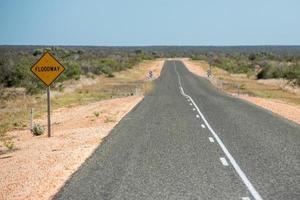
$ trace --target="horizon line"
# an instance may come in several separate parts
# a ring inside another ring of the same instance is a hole
[[[90,44],[85,45],[81,45],[71,44],[73,45],[67,44],[69,45],[61,44],[0,44],[1,48],[3,46],[41,46],[39,47],[48,46],[52,46],[71,47],[276,47],[300,47],[300,44],[261,44],[245,45],[241,44],[235,45],[88,45]]]

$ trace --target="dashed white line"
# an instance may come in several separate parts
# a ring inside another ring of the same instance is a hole
[[[223,151],[237,173],[242,180],[245,185],[248,189],[250,193],[251,193],[255,200],[263,200],[263,199],[257,191],[249,180],[246,175],[239,166],[222,141],[209,124],[200,110],[194,101],[189,95],[185,94],[185,93],[182,87],[181,80],[180,76],[177,70],[176,63],[174,60],[175,70],[176,71],[178,78],[180,88],[179,86],[179,88],[181,93],[185,98],[189,98],[194,105],[207,127],[210,131]]]
[[[242,200],[252,200],[248,197],[242,197]]]
[[[212,143],[214,143],[214,139],[211,137],[209,137],[209,141]]]
[[[190,103],[191,106],[194,104]]]
[[[205,128],[205,125],[203,124],[200,125],[202,126],[200,127]]]
[[[200,116],[198,115],[196,115],[196,118],[200,118]]]
[[[197,109],[193,108],[193,112],[194,111]]]
[[[222,164],[225,166],[228,166],[229,165],[227,161],[224,157],[221,157],[220,159]]]

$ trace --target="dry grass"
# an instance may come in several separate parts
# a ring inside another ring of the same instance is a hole
[[[246,94],[246,95],[259,97],[282,101],[287,103],[296,105],[300,106],[300,95],[298,95],[282,88],[280,85],[272,84],[264,84],[256,80],[252,77],[249,77],[245,74],[231,74],[217,67],[213,67],[212,72],[217,81],[214,83],[219,87],[220,87],[227,92],[232,93],[237,93],[237,89],[239,84],[239,90],[240,94]],[[187,61],[200,67],[205,71],[209,68],[209,64],[204,61]]]
[[[145,61],[130,69],[113,74],[116,76],[112,78],[108,78],[104,76],[97,76],[93,78],[82,77],[81,80],[76,81],[74,80],[70,80],[63,83],[64,91],[56,90],[52,91],[52,110],[63,107],[70,107],[84,104],[106,99],[137,95],[142,95],[151,89],[151,82],[146,80],[149,69],[153,71],[155,76],[159,76],[163,61],[164,60],[156,60],[154,61]],[[42,94],[31,96],[25,95],[25,91],[21,89],[2,89],[0,92],[7,93],[7,98],[0,99],[0,141],[9,140],[10,136],[4,133],[10,130],[19,129],[24,129],[29,128],[30,110],[34,108],[34,117],[38,118],[46,112],[46,95]]]

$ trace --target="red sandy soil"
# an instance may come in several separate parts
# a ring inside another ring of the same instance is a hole
[[[131,96],[123,98],[107,100],[71,108],[64,108],[54,111],[52,117],[53,134],[51,138],[47,138],[46,134],[41,136],[32,136],[29,130],[15,131],[9,133],[13,138],[16,148],[14,151],[0,155],[0,200],[32,200],[49,199],[62,187],[64,183],[92,153],[102,140],[113,128],[121,119],[125,115],[144,97],[140,96]],[[40,120],[41,124],[46,124],[46,117]],[[95,116],[94,112],[100,112],[99,118]]]
[[[300,109],[299,107],[294,105],[290,105],[286,103],[276,100],[267,99],[258,97],[254,97],[245,95],[240,95],[239,98],[243,99],[260,106],[273,112],[288,119],[297,123],[300,124]]]

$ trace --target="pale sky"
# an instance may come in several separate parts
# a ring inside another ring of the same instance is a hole
[[[110,46],[181,45],[300,45],[300,0],[146,0],[37,0],[0,0],[0,45],[6,44],[21,45],[103,45]]]

